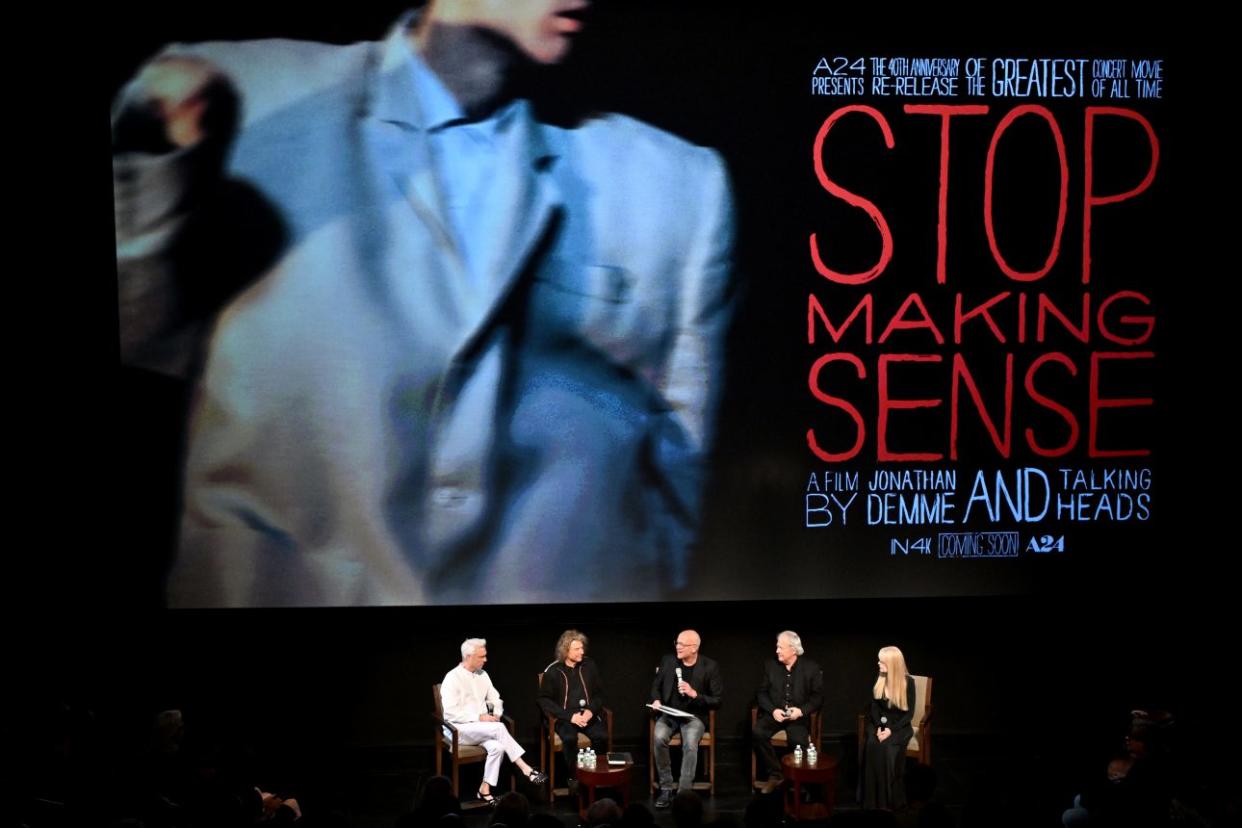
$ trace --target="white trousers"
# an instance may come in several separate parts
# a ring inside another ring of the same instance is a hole
[[[497,786],[502,755],[507,755],[512,762],[523,755],[525,751],[509,733],[503,722],[472,722],[455,725],[459,733],[459,743],[463,745],[475,745],[483,747],[487,753],[483,777],[489,786]]]

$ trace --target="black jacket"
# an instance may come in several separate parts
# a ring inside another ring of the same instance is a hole
[[[651,688],[650,701],[658,700],[662,703],[695,715],[703,714],[704,719],[708,711],[719,708],[723,691],[723,682],[717,664],[712,659],[699,655],[688,684],[700,695],[693,699],[681,695],[677,689],[678,680],[675,669],[681,664],[674,655],[665,655],[659,665]]]
[[[823,672],[817,663],[802,655],[797,659],[792,670],[791,705],[800,708],[806,716],[820,710],[823,703]],[[770,716],[777,707],[784,707],[784,688],[787,671],[784,665],[774,659],[765,663],[763,679],[757,693],[757,703],[761,712]]]
[[[586,706],[597,716],[603,713],[605,705],[605,698],[602,679],[593,659],[585,658],[574,671],[568,668],[563,661],[557,661],[548,666],[544,672],[537,699],[538,706],[547,714],[561,720],[568,721],[580,710],[576,705],[571,710],[568,701],[571,680],[579,682],[587,702]]]

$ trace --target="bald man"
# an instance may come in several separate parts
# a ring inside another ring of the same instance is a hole
[[[656,672],[651,691],[651,703],[658,716],[654,732],[654,748],[660,788],[655,804],[656,808],[669,808],[677,791],[691,791],[697,768],[698,745],[706,729],[705,722],[709,711],[719,708],[723,691],[723,684],[717,664],[711,659],[700,654],[701,638],[695,630],[684,630],[675,638],[675,654],[664,656]],[[671,738],[679,730],[682,736],[683,748],[679,780],[674,784],[668,744]],[[692,718],[679,717],[659,711],[664,705],[692,714]]]

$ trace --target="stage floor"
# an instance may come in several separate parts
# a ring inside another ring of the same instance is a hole
[[[1074,783],[1069,769],[1051,757],[1014,756],[997,737],[939,735],[932,765],[935,775],[935,792],[931,800],[950,810],[957,826],[996,825],[1014,826],[1059,824],[1060,814],[1072,801]],[[415,755],[413,751],[389,753],[387,761],[378,753],[352,767],[333,799],[354,828],[392,828],[395,819],[411,807],[430,773],[426,765],[414,768],[397,757]],[[756,795],[749,788],[750,761],[742,745],[722,745],[718,748],[717,789],[714,796],[701,792],[709,822],[713,815],[725,817],[724,824],[742,825],[743,813]],[[839,760],[836,796],[836,813],[860,811],[856,795],[857,763],[853,739],[827,743],[825,752]],[[630,798],[654,811],[657,826],[673,826],[669,811],[655,811],[649,788],[646,747],[618,745],[618,750],[628,750],[635,758]],[[549,805],[542,793],[519,780],[518,789],[531,800],[533,812],[553,813],[566,826],[579,825],[575,801],[564,796]],[[490,808],[466,809],[464,825],[485,826],[490,818]],[[480,765],[471,765],[462,769],[462,790],[473,791],[480,777]],[[502,789],[507,790],[507,779],[502,776]]]

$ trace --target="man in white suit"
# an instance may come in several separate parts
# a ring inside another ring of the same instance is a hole
[[[134,365],[194,377],[197,387],[188,443],[179,551],[169,581],[169,602],[177,606],[345,605],[657,599],[684,584],[721,376],[722,339],[727,315],[732,214],[726,177],[717,155],[623,116],[598,117],[569,130],[541,123],[510,82],[525,64],[560,61],[581,25],[585,0],[435,0],[419,18],[405,17],[385,41],[340,47],[280,40],[173,47],[146,67],[118,100],[114,138],[123,359]]]
[[[444,720],[456,727],[461,745],[482,745],[487,754],[479,797],[488,802],[496,801],[491,791],[498,783],[499,772],[502,758],[507,756],[524,776],[536,785],[546,783],[547,775],[533,768],[522,758],[525,752],[502,722],[503,702],[489,676],[483,668],[487,661],[486,639],[470,638],[461,644],[462,662],[445,675],[440,686],[441,702]]]

